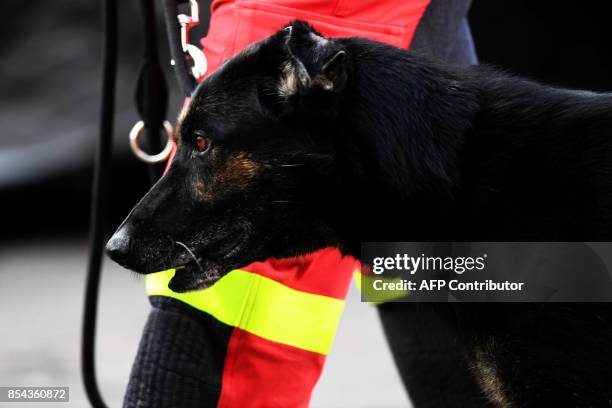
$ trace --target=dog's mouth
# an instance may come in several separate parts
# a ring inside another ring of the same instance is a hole
[[[212,244],[201,248],[196,251],[179,242],[176,243],[189,255],[190,260],[185,263],[173,266],[176,271],[174,276],[169,282],[168,287],[175,292],[183,292],[207,288],[211,286],[232,269],[240,266],[240,254],[246,245],[247,239],[247,233],[241,232],[226,236],[216,241]]]

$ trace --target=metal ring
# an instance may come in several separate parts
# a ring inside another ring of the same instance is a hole
[[[159,163],[168,159],[174,147],[174,139],[172,126],[168,121],[164,121],[163,125],[166,132],[167,140],[165,147],[160,153],[153,155],[148,154],[141,149],[139,145],[138,138],[146,126],[143,121],[138,121],[132,128],[129,134],[130,147],[136,157],[145,162],[151,164]]]

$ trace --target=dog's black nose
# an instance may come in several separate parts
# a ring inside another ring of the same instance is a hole
[[[130,236],[129,229],[128,225],[123,225],[116,231],[107,243],[105,248],[107,253],[111,259],[120,264],[123,264],[127,259],[129,254],[130,248]]]

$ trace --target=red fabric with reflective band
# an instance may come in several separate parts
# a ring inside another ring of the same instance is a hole
[[[246,407],[307,407],[310,399],[311,393],[322,371],[325,360],[324,355],[263,338],[236,327],[233,332],[228,346],[222,381],[222,388],[218,406],[223,408]],[[308,255],[281,259],[269,259],[263,262],[255,262],[242,269],[265,277],[297,291],[344,300],[347,294],[353,273],[361,264],[352,257],[343,257],[337,248],[325,248]]]
[[[270,408],[274,407],[283,408],[300,408],[308,406],[311,393],[321,373],[325,359],[323,355],[282,344],[272,342],[235,327],[230,339],[223,373],[221,394],[217,407],[222,408]]]

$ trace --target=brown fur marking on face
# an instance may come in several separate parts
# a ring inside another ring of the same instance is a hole
[[[223,185],[222,189],[243,190],[249,186],[252,180],[256,178],[263,166],[262,164],[255,161],[246,152],[240,152],[226,159],[220,169],[216,171],[214,178],[215,185]]]
[[[515,408],[515,404],[508,398],[506,390],[502,381],[498,374],[497,367],[491,353],[481,348],[474,353],[474,360],[471,366],[482,391],[493,406],[500,408]]]
[[[248,153],[240,152],[223,159],[223,164],[214,170],[214,173],[210,181],[208,181],[197,178],[191,181],[191,188],[197,200],[204,201],[208,201],[214,199],[217,192],[237,192],[245,190],[264,168],[268,167],[268,165],[254,161]]]

